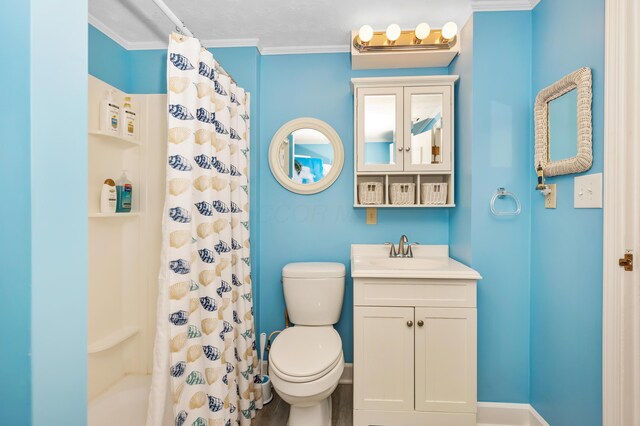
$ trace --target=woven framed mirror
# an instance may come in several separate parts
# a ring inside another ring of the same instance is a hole
[[[535,159],[534,168],[541,166],[545,176],[553,176],[585,172],[591,168],[593,159],[592,150],[592,74],[590,68],[584,67],[566,76],[538,93],[534,107],[535,129]]]

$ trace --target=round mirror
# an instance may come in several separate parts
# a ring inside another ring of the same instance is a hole
[[[281,185],[290,191],[301,194],[311,194],[321,192],[330,186],[340,174],[343,166],[344,158],[344,149],[340,138],[333,128],[323,121],[312,118],[300,118],[291,121],[282,126],[276,133],[271,142],[269,154],[269,161],[272,174]]]

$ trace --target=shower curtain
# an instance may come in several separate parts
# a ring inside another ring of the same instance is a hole
[[[169,424],[177,426],[204,426],[249,425],[256,409],[262,406],[260,381],[255,343],[250,268],[249,225],[249,96],[222,71],[210,52],[202,48],[198,39],[175,34],[170,37],[167,62],[168,94],[168,128],[167,181],[163,228],[163,238],[153,376],[147,426],[161,426],[167,390],[173,405],[174,417]]]

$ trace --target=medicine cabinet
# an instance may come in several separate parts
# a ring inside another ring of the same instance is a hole
[[[440,76],[362,78],[353,79],[355,132],[355,177],[354,194],[356,207],[453,207],[454,139],[454,85],[459,76],[445,75]],[[413,191],[413,198],[397,202],[398,198],[393,196],[397,184],[403,184],[402,189]],[[432,184],[439,184],[435,189],[446,191],[446,196],[438,197],[436,201],[431,196]],[[378,198],[364,196],[363,190],[374,188],[370,185],[377,185]]]

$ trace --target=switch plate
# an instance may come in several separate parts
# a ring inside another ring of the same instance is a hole
[[[545,208],[548,209],[555,209],[556,207],[557,193],[557,185],[555,184],[549,184],[548,186],[551,192],[544,197],[545,204]]]
[[[377,224],[377,208],[366,208],[366,224],[373,225]]]
[[[602,208],[602,184],[603,186],[602,177],[603,177],[602,173],[597,173],[580,176],[574,178],[574,208]]]

